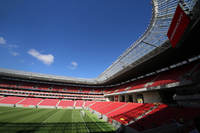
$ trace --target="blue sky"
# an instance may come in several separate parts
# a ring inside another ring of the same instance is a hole
[[[51,74],[74,77],[91,78],[95,78],[109,66],[145,31],[150,21],[152,8],[149,0],[1,0],[0,5],[0,67],[3,68]]]

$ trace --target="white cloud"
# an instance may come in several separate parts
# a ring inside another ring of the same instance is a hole
[[[28,52],[28,54],[29,54],[39,60],[43,62],[44,64],[49,65],[53,63],[54,61],[54,56],[51,54],[42,54],[38,52],[38,51],[34,49],[30,49]]]
[[[2,37],[0,37],[0,44],[6,44],[6,40]]]
[[[71,65],[74,67],[77,67],[78,65],[78,63],[73,61],[72,63],[71,61]]]
[[[10,51],[10,54],[14,56],[18,56],[20,54],[18,52]]]
[[[74,61],[72,61],[69,66],[68,68],[72,70],[76,69],[78,67],[78,63]]]
[[[4,37],[1,37],[0,35],[0,45],[1,45],[8,50],[9,53],[13,56],[17,56],[20,54],[17,52],[15,52],[15,49],[19,47],[19,46],[15,44],[11,44],[7,43],[7,42]]]

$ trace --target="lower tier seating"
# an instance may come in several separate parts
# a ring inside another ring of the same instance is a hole
[[[96,102],[94,101],[85,101],[85,105],[83,106],[88,107],[94,104]]]
[[[26,98],[22,101],[21,101],[18,103],[19,105],[28,106],[32,105],[35,106],[38,104],[39,104],[39,102],[43,99],[39,98]]]
[[[25,98],[23,97],[15,97],[10,96],[6,97],[0,100],[0,103],[3,104],[16,104]]]
[[[129,125],[131,127],[139,131],[142,131],[158,127],[163,126],[167,124],[174,123],[181,123],[186,122],[200,116],[200,109],[194,108],[182,108],[170,107],[164,106],[166,107],[159,107],[144,117],[136,121]]]
[[[73,107],[74,105],[74,101],[70,100],[61,100],[59,104],[57,105],[60,107],[64,108],[69,107]]]
[[[85,102],[81,100],[77,100],[75,106],[76,107],[82,107],[84,103]]]
[[[118,115],[119,115],[123,113],[134,109],[142,105],[141,103],[126,103],[126,104],[120,107],[116,110],[110,112],[105,115],[110,118],[115,116]]]
[[[139,106],[128,111],[112,117],[111,118],[123,124],[126,124],[133,120],[136,120],[138,117],[143,115],[147,112],[151,110],[154,106],[153,104],[143,104]]]
[[[43,106],[56,106],[59,101],[58,99],[46,99],[44,100],[38,105]]]
[[[134,103],[112,102],[106,102],[84,101],[80,101],[82,100],[76,101],[65,100],[53,99],[29,98],[23,97],[8,96],[6,97],[0,96],[0,104],[8,104],[28,106],[32,105],[37,106],[35,105],[44,106],[55,106],[64,108],[69,107],[80,107],[84,106],[96,111],[107,117],[109,122],[114,121],[116,121],[124,125],[127,125],[135,129],[135,130],[142,131],[162,126],[164,125],[181,121],[186,121],[186,122],[194,119],[195,118],[200,116],[200,108],[195,108],[177,107],[173,107],[163,104],[158,104],[144,103],[146,104],[138,103]]]
[[[115,109],[116,109],[125,104],[127,103],[121,102],[112,102],[108,104],[102,108],[101,108],[97,111],[102,114],[105,114],[110,112]]]

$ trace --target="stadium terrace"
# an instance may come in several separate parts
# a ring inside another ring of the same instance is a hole
[[[166,133],[170,132],[175,133],[200,133],[200,50],[197,44],[200,42],[198,37],[200,30],[200,0],[152,0],[152,16],[149,25],[142,36],[135,42],[114,62],[103,72],[97,78],[91,79],[78,78],[61,76],[19,71],[0,68],[0,132],[18,133],[19,132],[40,132],[73,133],[75,132],[88,133]]]

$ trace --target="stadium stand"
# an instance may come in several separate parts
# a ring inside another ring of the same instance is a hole
[[[199,63],[197,62],[193,62],[193,63],[181,66],[182,67],[175,68],[168,70],[167,70],[163,72],[159,72],[158,74],[147,77],[142,78],[129,83],[127,85],[123,85],[118,87],[112,88],[108,91],[104,91],[104,93],[108,94],[117,93],[125,91],[129,91],[133,90],[146,88],[159,87],[162,85],[164,85],[172,83],[176,83],[185,82],[185,80],[190,80],[192,79],[185,76],[186,75],[195,68],[196,71],[195,65],[196,66],[198,66]]]
[[[194,41],[199,42],[194,36],[199,34],[200,17],[200,4],[195,0],[187,1],[183,0],[179,1],[173,0],[152,0],[153,10],[153,16],[149,27],[138,41],[137,41],[108,68],[98,78],[89,80],[85,79],[72,79],[68,77],[63,77],[24,72],[4,69],[0,69],[0,105],[16,107],[21,105],[25,107],[32,106],[38,108],[42,107],[57,108],[84,108],[89,110],[100,118],[112,123],[115,127],[124,131],[123,128],[130,127],[137,133],[140,132],[147,133],[160,132],[165,133],[169,131],[170,127],[163,128],[159,128],[167,125],[181,123],[187,124],[191,121],[200,121],[200,107],[199,109],[200,98],[199,83],[200,79],[200,59],[199,50],[195,45],[190,42]],[[191,21],[176,46],[171,46],[172,40],[166,36],[171,24],[176,10],[180,5],[183,11]]]
[[[151,110],[154,106],[153,104],[142,104],[142,105],[131,110],[120,114],[112,117],[111,118],[123,124],[126,124],[133,120],[137,119],[138,117],[146,113],[146,112]]]
[[[103,107],[98,110],[95,110],[102,114],[106,114],[117,108],[118,108],[124,105],[126,103],[122,102],[111,102],[111,103],[106,105],[106,106]]]
[[[29,106],[33,105],[31,106],[35,106],[39,104],[42,99],[40,98],[25,98],[24,100],[17,103],[17,104],[25,106],[25,107]]]
[[[85,103],[84,107],[88,107],[94,104],[96,102],[94,101],[85,101]]]
[[[3,104],[16,104],[25,98],[23,97],[17,97],[7,96],[9,97],[5,97],[5,98],[0,100],[0,103]]]
[[[58,99],[44,99],[41,103],[37,104],[40,106],[56,106],[59,101]]]
[[[74,105],[74,101],[68,100],[61,100],[59,104],[58,103],[58,107],[66,108],[69,107],[73,107]]]
[[[82,100],[77,100],[75,106],[76,107],[82,107],[84,103],[84,101]]]
[[[109,117],[110,118],[123,113],[136,108],[142,105],[141,103],[128,103],[123,106],[120,107],[122,108],[117,108],[117,110],[115,110],[106,114],[108,118]]]
[[[140,119],[129,125],[131,127],[140,131],[146,130],[158,127],[163,125],[167,125],[171,123],[179,122],[180,120],[184,121],[188,121],[193,119],[198,116],[199,116],[200,109],[190,108],[184,108],[166,107],[159,107],[151,113]]]

